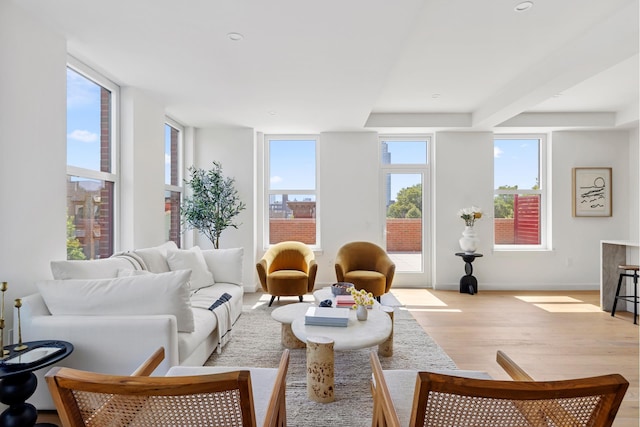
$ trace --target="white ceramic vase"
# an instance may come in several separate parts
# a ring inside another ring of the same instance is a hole
[[[462,234],[463,237],[459,239],[460,248],[466,253],[469,254],[476,253],[474,252],[478,249],[479,241],[473,226],[466,226]]]
[[[362,321],[367,320],[368,313],[367,308],[367,307],[363,305],[357,305],[356,312],[357,321],[358,320]]]

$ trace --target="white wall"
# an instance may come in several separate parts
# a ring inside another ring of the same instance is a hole
[[[0,55],[3,64],[0,78],[0,281],[8,281],[9,288],[5,295],[6,303],[5,311],[6,331],[12,328],[13,299],[35,292],[35,281],[50,278],[49,262],[53,259],[66,259],[66,183],[66,44],[63,38],[39,25],[11,2],[0,1]]]
[[[381,194],[379,190],[381,182],[379,170],[379,147],[377,134],[373,132],[351,133],[327,132],[320,135],[319,175],[320,209],[318,216],[321,222],[321,237],[322,253],[315,254],[318,265],[317,283],[326,285],[336,282],[334,262],[336,253],[341,246],[350,241],[366,240],[382,245],[383,241],[381,218]]]
[[[121,125],[120,186],[121,194],[120,225],[120,242],[116,242],[116,249],[129,250],[160,245],[164,242],[165,214],[164,204],[165,144],[164,124],[165,118],[164,108],[140,90],[128,87],[120,89],[121,101]]]
[[[489,132],[440,132],[434,136],[435,151],[433,161],[434,177],[433,181],[434,191],[433,244],[431,249],[433,256],[433,288],[438,289],[459,289],[459,279],[464,273],[464,264],[460,257],[455,256],[455,252],[460,252],[459,239],[464,228],[464,221],[456,214],[460,209],[474,205],[483,209],[485,215],[474,225],[480,241],[478,252],[485,256],[474,263],[474,274],[480,283],[484,282],[487,273],[485,268],[486,260],[490,255],[493,239],[492,219],[493,193],[493,134]]]

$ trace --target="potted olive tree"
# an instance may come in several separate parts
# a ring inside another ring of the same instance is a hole
[[[234,185],[236,179],[223,176],[221,163],[213,160],[213,166],[210,170],[199,169],[192,166],[188,169],[191,175],[191,179],[184,182],[191,188],[191,197],[185,197],[181,207],[182,221],[187,229],[197,229],[213,243],[214,248],[218,249],[220,235],[228,227],[238,228],[238,224],[234,223],[234,218],[247,207],[239,198],[237,190]]]

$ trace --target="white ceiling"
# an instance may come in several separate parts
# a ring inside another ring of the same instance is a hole
[[[168,115],[185,125],[200,127],[221,126],[243,126],[266,132],[309,132],[374,129],[405,131],[421,129],[612,128],[638,125],[638,43],[638,0],[535,0],[532,8],[524,12],[513,11],[517,0],[326,0],[318,2],[303,0],[191,0],[184,2],[161,0],[117,0],[103,1],[71,0],[12,0],[67,39],[70,54],[106,75],[119,85],[137,87],[165,106]],[[232,31],[243,34],[243,41],[232,41],[226,35]]]

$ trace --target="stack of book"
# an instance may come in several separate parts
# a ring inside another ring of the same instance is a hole
[[[333,326],[346,327],[348,323],[350,310],[346,308],[316,307],[309,307],[305,315],[305,325],[328,326]]]
[[[350,295],[336,295],[335,298],[335,306],[337,307],[341,307],[352,308],[352,307],[355,303],[353,296],[349,294]]]

